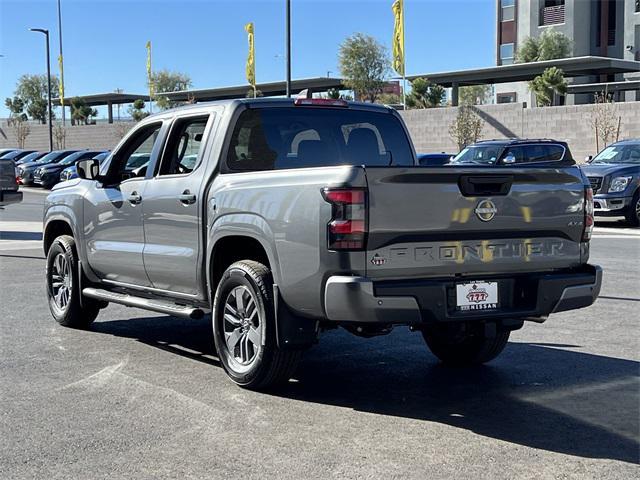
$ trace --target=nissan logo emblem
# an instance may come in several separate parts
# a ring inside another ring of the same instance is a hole
[[[495,216],[497,212],[497,208],[493,202],[489,200],[483,200],[478,203],[475,209],[475,213],[480,220],[486,222],[491,221]]]

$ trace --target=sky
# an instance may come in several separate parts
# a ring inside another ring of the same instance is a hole
[[[247,38],[243,27],[248,22],[255,23],[256,72],[257,82],[285,80],[285,0],[61,0],[66,97],[114,91],[117,87],[128,93],[146,93],[146,42],[150,40],[153,46],[153,70],[167,69],[189,74],[194,89],[245,84],[245,64],[247,52]],[[413,74],[495,65],[495,0],[405,0],[405,31],[406,73]],[[292,79],[331,75],[339,77],[338,50],[345,38],[357,32],[371,35],[390,49],[393,29],[392,0],[292,0]],[[0,118],[8,115],[3,99],[12,95],[18,78],[23,74],[46,73],[44,38],[42,34],[30,32],[28,28],[48,28],[51,35],[51,70],[58,75],[57,57],[59,52],[56,0],[0,0]]]

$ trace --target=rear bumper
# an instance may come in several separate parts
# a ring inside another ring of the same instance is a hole
[[[457,311],[455,307],[455,282],[451,279],[429,279],[406,281],[388,281],[374,282],[365,277],[331,276],[326,284],[324,301],[326,316],[329,321],[346,322],[396,324],[414,324],[440,322],[476,320],[525,319],[543,322],[549,314],[588,306],[594,303],[599,294],[602,280],[602,269],[598,266],[586,265],[580,268],[562,271],[490,277],[482,276],[464,279],[466,281],[494,280],[498,282],[501,298],[500,309],[469,312]]]
[[[20,203],[23,199],[23,193],[18,191],[4,191],[0,190],[0,206],[3,206],[11,204]]]

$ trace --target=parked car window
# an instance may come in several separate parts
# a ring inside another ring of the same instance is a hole
[[[209,116],[182,119],[178,119],[173,126],[162,158],[159,175],[188,174],[192,172],[195,166],[198,156],[203,145],[202,141],[204,132]]]
[[[506,149],[503,155],[503,163],[507,164],[514,163],[522,163],[525,161],[523,147],[519,146],[511,146]],[[507,159],[513,159],[509,161]]]
[[[465,164],[495,164],[500,157],[504,147],[501,145],[490,144],[486,145],[473,145],[465,148],[450,162],[456,164],[458,163]]]
[[[107,181],[114,182],[118,182],[128,178],[137,177],[143,177],[146,173],[146,168],[151,157],[151,153],[159,135],[162,123],[157,123],[146,126],[134,134],[115,154],[112,158],[111,162],[105,164]]]
[[[234,129],[227,157],[227,167],[233,171],[269,170],[339,165],[366,165],[370,166],[415,165],[410,144],[401,123],[391,114],[358,110],[293,107],[249,109],[242,113]]]
[[[591,163],[617,163],[640,164],[640,143],[636,144],[627,144],[613,145],[608,147],[603,150],[593,159]]]
[[[564,151],[563,147],[559,145],[539,144],[532,145],[527,145],[524,147],[525,151],[525,157],[524,161],[529,162],[539,162],[558,161],[562,159]]]

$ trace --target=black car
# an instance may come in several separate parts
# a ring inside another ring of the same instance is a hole
[[[417,154],[419,165],[424,166],[439,166],[448,164],[456,155],[443,152],[441,153],[421,153]]]
[[[66,168],[72,165],[75,165],[77,161],[91,158],[103,152],[102,150],[83,150],[71,154],[59,161],[54,163],[51,163],[40,166],[34,170],[33,179],[34,183],[45,188],[50,188],[60,181],[60,173]]]
[[[630,139],[617,142],[610,145],[603,150],[581,168],[590,181],[594,194],[594,211],[596,216],[611,217],[624,216],[629,224],[636,227],[640,226],[640,139]]]
[[[33,178],[34,171],[45,164],[56,163],[68,156],[78,151],[79,150],[56,150],[48,153],[36,161],[28,163],[24,163],[17,167],[18,182],[24,185],[31,185],[34,183]]]
[[[18,149],[0,154],[0,158],[8,160],[12,160],[17,163],[21,159],[30,154],[35,152],[35,150],[30,150]]]
[[[24,156],[15,162],[17,166],[37,161],[38,160],[49,153],[50,152],[45,152],[35,151]]]
[[[473,165],[499,165],[504,166],[518,164],[526,164],[552,162],[561,162],[565,164],[576,164],[566,142],[547,139],[505,139],[503,140],[488,140],[475,143],[464,148],[450,163],[454,165],[466,164]]]

